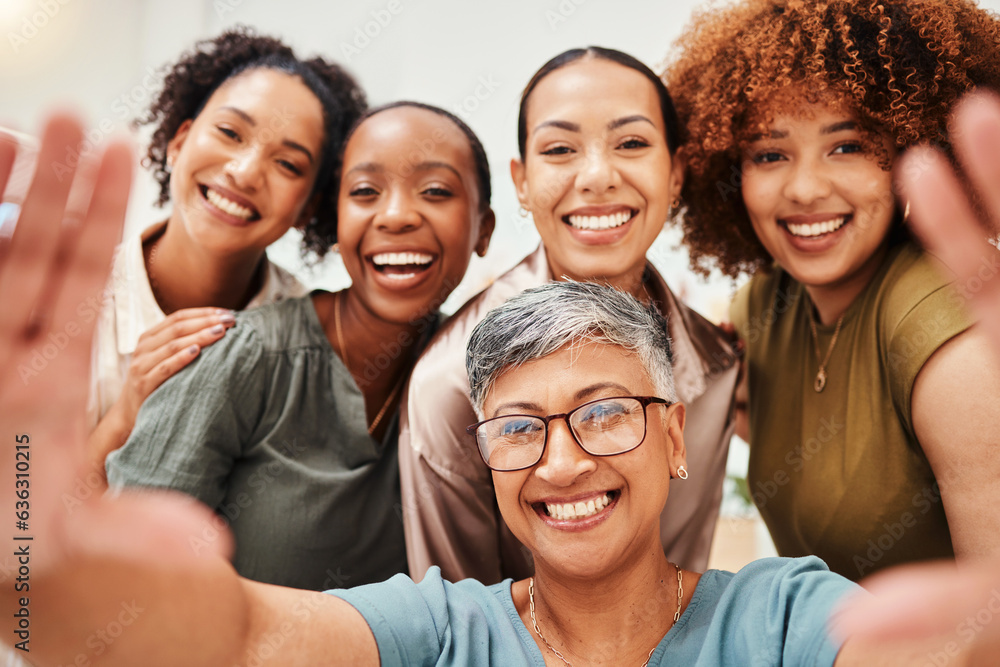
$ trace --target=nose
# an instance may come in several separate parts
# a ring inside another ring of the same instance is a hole
[[[565,418],[551,421],[548,428],[548,437],[543,456],[535,468],[535,474],[541,479],[555,486],[563,487],[570,486],[580,477],[594,471],[598,467],[594,457],[583,450],[573,437]]]
[[[581,191],[602,194],[608,191],[616,189],[620,183],[620,176],[608,152],[606,142],[599,140],[594,140],[587,145],[583,163],[576,179],[577,186]]]
[[[832,192],[832,185],[829,177],[824,171],[822,166],[812,161],[803,160],[793,164],[783,188],[783,193],[786,198],[799,204],[807,205],[830,196]]]
[[[237,188],[247,191],[254,191],[260,186],[264,173],[264,160],[259,151],[252,147],[248,147],[236,153],[229,161],[226,166],[226,174]]]
[[[375,221],[376,228],[387,233],[403,233],[418,228],[422,222],[422,217],[409,196],[401,189],[391,188],[383,200],[383,206],[378,210]]]

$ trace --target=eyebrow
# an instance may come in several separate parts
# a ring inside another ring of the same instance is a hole
[[[851,120],[844,120],[828,125],[821,128],[820,133],[824,135],[834,134],[841,131],[854,130],[857,128],[857,124]],[[766,135],[758,135],[751,138],[751,141],[756,141],[764,138],[779,139],[788,138],[788,132],[783,130],[773,130]]]
[[[413,166],[414,171],[426,171],[436,169],[444,169],[452,172],[455,176],[461,180],[461,176],[457,170],[451,164],[440,161],[426,161]]]
[[[311,164],[316,163],[313,154],[303,145],[291,140],[283,139],[281,144],[286,147],[303,153],[308,159]],[[231,106],[224,106],[219,109],[229,111],[239,117],[252,127],[256,127],[257,123],[251,116],[241,109]]]
[[[410,167],[414,171],[426,171],[436,169],[445,169],[451,172],[461,181],[461,175],[452,165],[445,162],[437,161],[426,161]],[[358,172],[377,173],[379,174],[384,173],[388,170],[381,164],[372,162],[363,162],[354,166],[345,173],[345,176]]]
[[[582,400],[594,395],[601,390],[612,389],[616,391],[621,391],[623,395],[631,395],[631,390],[621,384],[613,382],[601,382],[589,386],[577,392],[574,396],[574,400]]]
[[[608,130],[613,130],[628,124],[636,122],[645,122],[656,127],[652,120],[640,114],[636,114],[634,115],[628,116],[613,120],[607,126]]]
[[[573,396],[574,400],[584,401],[588,398],[601,391],[611,389],[624,395],[632,395],[632,391],[628,388],[618,383],[612,382],[600,382],[586,387],[580,390]],[[541,406],[535,403],[524,401],[512,401],[500,405],[495,408],[493,412],[493,417],[498,416],[502,410],[523,410],[537,412],[542,412]]]
[[[496,407],[493,412],[492,417],[500,416],[500,412],[504,410],[520,410],[537,412],[541,412],[541,407],[537,404],[529,402],[520,402],[516,401],[502,404]],[[519,413],[511,413],[515,415]]]
[[[625,125],[635,122],[646,122],[655,127],[655,124],[648,118],[640,114],[636,114],[612,120],[607,125],[607,130],[613,130]],[[554,127],[577,133],[581,131],[581,127],[579,124],[563,120],[551,120],[540,123],[535,129],[536,132],[545,127]]]

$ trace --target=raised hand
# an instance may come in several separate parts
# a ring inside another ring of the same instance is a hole
[[[67,220],[66,204],[74,174],[61,160],[78,148],[82,134],[79,123],[68,115],[53,116],[43,134],[35,175],[28,189],[13,237],[0,248],[0,406],[0,509],[7,522],[4,556],[0,557],[0,571],[6,573],[0,583],[4,641],[18,642],[19,610],[28,609],[30,658],[42,664],[88,654],[87,639],[121,613],[121,604],[141,594],[140,582],[157,580],[149,574],[167,567],[195,573],[229,567],[219,556],[232,548],[225,529],[217,530],[211,512],[190,502],[160,494],[115,500],[80,492],[86,478],[84,413],[87,397],[93,323],[79,319],[77,306],[102,291],[125,213],[132,172],[131,150],[124,144],[111,144],[99,162],[86,212],[78,220]],[[66,334],[65,346],[51,359],[45,369],[25,383],[16,371],[57,334]],[[7,183],[17,149],[12,142],[0,138],[0,191]],[[189,536],[204,535],[208,526],[213,532],[197,552],[190,547]],[[14,589],[21,564],[28,568],[27,587]],[[138,630],[118,643],[123,647],[145,636]],[[152,625],[159,613],[145,612]]]

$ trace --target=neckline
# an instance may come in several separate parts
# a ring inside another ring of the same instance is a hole
[[[702,583],[708,578],[715,579],[720,571],[715,569],[709,569],[700,576],[689,601],[680,617],[663,636],[650,655],[648,664],[652,666],[659,663],[667,648],[685,629],[690,617],[696,614],[704,596]],[[536,660],[538,665],[545,666],[544,657],[528,627],[518,613],[512,597],[512,586],[514,582],[511,577],[494,586],[502,587],[501,601],[523,645],[528,646],[528,651]]]
[[[854,299],[841,316],[842,326],[850,324],[860,310],[872,291],[877,290],[882,283],[889,269],[906,244],[902,243],[887,250],[881,265],[864,288]],[[801,288],[804,297],[806,321],[807,325],[810,321],[815,323],[817,334],[826,336],[832,334],[837,325],[837,320],[825,325],[814,316],[815,309],[810,295],[804,285],[792,277],[783,267],[781,271]]]

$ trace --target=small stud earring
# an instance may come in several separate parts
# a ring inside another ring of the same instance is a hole
[[[521,217],[527,217],[528,213],[528,210],[522,205],[518,207],[518,212]]]
[[[334,243],[331,248],[331,251],[335,254],[339,255],[340,253],[339,243]]]

